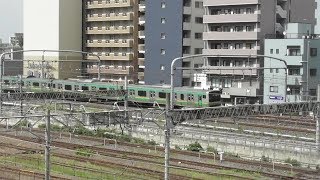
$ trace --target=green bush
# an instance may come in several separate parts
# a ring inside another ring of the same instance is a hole
[[[217,154],[218,152],[218,150],[211,146],[208,146],[207,148],[207,152],[209,152]]]
[[[299,167],[301,166],[301,163],[298,161],[294,159],[289,158],[285,160],[285,163],[291,164],[292,166]]]
[[[180,146],[176,145],[175,144],[175,149],[178,150],[182,150],[182,148]]]
[[[261,158],[261,161],[264,162],[271,162],[270,158],[263,155]]]
[[[76,150],[76,154],[82,156],[89,157],[93,155],[94,153],[94,151],[90,149],[82,148],[80,148]]]
[[[187,146],[187,150],[189,151],[193,151],[198,152],[203,150],[202,145],[201,147],[200,143],[196,142],[194,143],[188,145],[190,146]]]
[[[149,145],[154,145],[152,146],[157,145],[156,141],[152,139],[153,140],[148,140],[147,143]]]

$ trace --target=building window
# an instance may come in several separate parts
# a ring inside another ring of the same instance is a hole
[[[203,2],[197,1],[195,3],[195,8],[203,8]]]
[[[202,54],[202,48],[195,48],[194,50],[194,54]]]
[[[203,24],[203,18],[201,17],[195,17],[195,22],[199,24]]]
[[[235,26],[235,31],[238,32],[243,32],[243,26]]]
[[[270,86],[270,92],[278,93],[278,86]]]
[[[253,31],[253,27],[251,26],[246,26],[246,32],[250,32]]]
[[[301,75],[300,72],[300,67],[298,66],[288,66],[288,75],[293,75],[294,76]]]
[[[276,69],[276,73],[279,73],[279,69],[277,67]]]
[[[161,18],[161,23],[164,24],[166,23],[166,19],[165,18]]]
[[[165,33],[161,33],[161,35],[160,33],[161,39],[165,39],[166,38],[166,34]]]
[[[202,39],[202,33],[195,33],[195,39]]]
[[[252,13],[252,8],[246,8],[246,14],[252,14],[253,12]]]
[[[288,54],[286,55],[291,56],[301,56],[301,52],[300,48],[301,50],[300,46],[288,46],[287,48]]]
[[[273,49],[270,49],[270,54],[273,54]]]
[[[271,73],[273,73],[273,69],[271,67],[270,72]]]
[[[317,56],[317,48],[310,48],[310,56]]]
[[[279,49],[276,49],[276,54],[279,54]]]
[[[161,8],[165,8],[166,7],[166,3],[165,2],[161,2]]]
[[[235,45],[235,49],[243,49],[243,44],[241,43],[236,43]]]
[[[228,88],[232,87],[232,80],[230,79],[224,79],[223,87],[226,88]]]
[[[317,74],[317,69],[310,69],[310,76],[316,76]]]
[[[309,91],[309,95],[312,96],[317,96],[316,93],[317,95],[316,90],[317,89],[310,89]]]
[[[160,53],[162,54],[160,55],[165,55],[166,53],[165,49],[161,49]]]

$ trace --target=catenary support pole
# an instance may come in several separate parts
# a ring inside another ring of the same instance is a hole
[[[316,114],[314,114],[314,115],[316,122],[316,144],[317,150],[320,154],[320,105],[318,105]],[[320,84],[318,87],[318,95],[317,100],[319,103],[320,99]]]
[[[169,167],[170,149],[170,120],[169,116],[170,104],[170,94],[167,93],[166,96],[166,118],[165,131],[164,129],[165,135],[165,171],[164,178],[165,180],[169,180]]]
[[[46,123],[45,140],[45,180],[50,180],[50,144],[51,140],[50,133],[50,110],[48,110],[47,113]]]
[[[23,102],[22,87],[22,75],[19,75],[19,84],[20,98],[20,115],[23,116]]]

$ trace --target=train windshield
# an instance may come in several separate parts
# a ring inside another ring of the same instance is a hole
[[[219,91],[210,91],[209,94],[209,102],[220,102],[221,98],[221,92]]]

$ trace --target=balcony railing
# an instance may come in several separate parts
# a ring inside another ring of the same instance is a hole
[[[100,68],[100,73],[105,74],[129,74],[133,71],[133,67],[129,66],[106,66],[102,65]],[[97,74],[98,72],[98,67],[96,66],[92,66],[91,68],[87,68],[87,73],[92,74]]]
[[[86,6],[87,9],[91,9],[104,8],[109,8],[124,7],[128,7],[133,6],[133,0],[111,0],[98,2],[100,1],[96,0],[91,2],[89,0]]]

